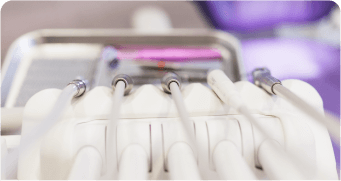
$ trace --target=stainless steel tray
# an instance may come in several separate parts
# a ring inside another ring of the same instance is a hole
[[[29,97],[39,88],[63,88],[65,82],[60,83],[52,80],[55,77],[43,77],[37,72],[42,70],[48,72],[54,70],[50,69],[60,66],[66,69],[54,74],[60,77],[66,75],[71,76],[69,69],[73,67],[73,64],[82,64],[83,69],[93,68],[97,65],[95,60],[99,60],[100,54],[97,50],[109,44],[122,46],[127,45],[178,46],[197,46],[214,47],[220,49],[223,57],[222,62],[224,71],[233,81],[246,80],[244,69],[242,62],[240,45],[238,40],[228,33],[214,30],[188,29],[175,29],[167,32],[159,33],[149,33],[128,29],[48,29],[44,30],[38,30],[24,35],[17,39],[11,46],[6,56],[2,69],[1,102],[1,107],[11,107],[24,106]],[[32,61],[46,58],[54,61]],[[93,74],[93,70],[86,70],[91,78]],[[28,84],[29,81],[35,81],[35,84]],[[59,51],[52,51],[59,48],[64,49]]]

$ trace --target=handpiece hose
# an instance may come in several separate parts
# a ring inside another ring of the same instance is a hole
[[[338,119],[331,115],[327,113],[323,114],[319,112],[313,107],[305,101],[288,89],[282,85],[280,81],[273,77],[271,75],[269,70],[265,68],[260,68],[253,71],[254,81],[255,79],[255,84],[264,89],[269,93],[279,96],[287,100],[302,111],[315,120],[321,124],[325,125],[335,142],[339,145],[340,141],[340,137],[339,133],[340,127],[339,119]]]
[[[176,105],[177,110],[182,123],[181,126],[186,130],[184,134],[189,140],[189,141],[193,147],[186,143],[179,141],[174,143],[170,148],[168,152],[167,159],[167,164],[171,179],[177,180],[180,179],[187,179],[200,180],[201,177],[197,165],[197,161],[195,155],[196,143],[194,129],[194,122],[190,118],[188,113],[180,90],[181,82],[180,78],[177,74],[173,73],[168,73],[161,79],[162,87],[166,93],[170,93]]]
[[[73,97],[78,97],[83,95],[87,89],[86,85],[86,81],[77,79],[71,82],[65,87],[52,108],[50,112],[41,122],[41,123],[31,130],[28,134],[23,136],[19,147],[11,152],[8,156],[6,162],[10,164],[7,167],[8,173],[10,178],[13,177],[14,171],[17,166],[18,158],[20,153],[23,155],[28,147],[33,144],[43,136],[59,121],[63,114],[67,106],[70,102]]]
[[[124,74],[120,74],[116,76],[115,76],[112,82],[112,88],[114,89],[114,93],[112,99],[112,106],[111,113],[109,119],[109,123],[107,129],[107,146],[106,150],[107,154],[107,173],[109,177],[115,177],[117,172],[118,165],[117,164],[117,152],[116,148],[117,146],[116,139],[117,127],[117,123],[120,117],[120,113],[121,103],[124,96],[130,92],[133,86],[133,82],[131,78],[128,76]]]
[[[182,95],[180,90],[181,82],[180,77],[174,73],[167,73],[162,79],[162,86],[165,92],[171,94],[174,101],[175,102],[178,113],[184,127],[186,130],[188,138],[189,136],[190,141],[194,146],[195,144],[194,128],[194,124],[193,122],[189,117],[189,115],[185,106]]]
[[[267,142],[267,140],[273,140],[271,136],[258,124],[257,120],[251,113],[248,108],[243,102],[238,91],[233,83],[226,75],[222,70],[216,69],[217,70],[209,71],[207,79],[208,83],[223,102],[233,107],[240,113],[246,117],[252,124],[254,129],[258,130],[265,139],[263,142]],[[301,173],[288,154],[286,154],[283,148],[275,145],[271,142],[269,142],[269,145],[272,149],[267,153],[275,156],[273,157],[286,161],[284,162],[276,162],[276,159],[270,160],[265,160],[269,162],[264,162],[263,160],[259,160],[265,172],[273,179],[303,179],[305,178]],[[258,150],[258,155],[255,155],[258,157],[264,154],[262,150]],[[269,166],[270,163],[276,165],[276,167]],[[285,166],[286,170],[282,170]],[[284,175],[286,177],[280,177]],[[280,175],[277,174],[280,173]]]

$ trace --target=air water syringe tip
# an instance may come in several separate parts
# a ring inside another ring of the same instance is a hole
[[[119,81],[123,81],[125,84],[125,89],[124,93],[125,95],[130,94],[128,93],[132,90],[133,86],[133,81],[131,77],[125,74],[119,74],[115,76],[112,82],[112,87],[114,91],[116,87],[116,85]]]
[[[178,84],[179,88],[181,87],[181,80],[180,75],[179,77],[176,73],[172,72],[168,72],[167,74],[162,77],[161,81],[161,85],[163,89],[166,93],[171,93],[170,86],[171,83],[174,82]]]

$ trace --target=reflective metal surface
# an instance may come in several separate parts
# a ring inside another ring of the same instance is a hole
[[[184,29],[175,29],[168,32],[156,33],[139,32],[135,30],[119,29],[51,29],[49,30],[39,30],[24,35],[16,40],[11,46],[7,54],[2,68],[1,103],[2,107],[9,107],[18,106],[16,103],[18,98],[22,96],[21,89],[27,75],[22,71],[18,71],[18,67],[23,67],[28,70],[32,63],[23,63],[30,59],[30,61],[38,59],[32,53],[33,50],[38,51],[39,47],[50,45],[67,46],[65,45],[76,44],[102,45],[104,47],[105,45],[122,46],[158,46],[195,47],[211,47],[219,49],[222,55],[221,63],[223,71],[230,77],[232,81],[246,80],[244,70],[241,59],[240,46],[239,41],[229,33],[212,30]],[[135,84],[155,83],[160,84],[160,79],[164,74],[157,76],[158,81],[155,80],[143,79],[144,76],[153,77],[155,73],[141,69],[144,74],[129,75],[138,83]],[[181,71],[177,72],[181,77],[188,77],[187,81],[198,81],[202,77],[204,83],[206,72],[192,71],[193,73],[185,72],[190,70],[185,69],[182,74]],[[99,56],[91,60],[86,73],[90,75],[94,72],[92,64],[101,57]],[[60,54],[56,54],[56,58],[50,60],[74,60],[77,58],[59,58]],[[118,70],[126,71],[132,67],[122,67]],[[25,105],[26,99],[19,105]],[[110,83],[113,77],[108,77]],[[121,60],[128,66],[130,64]],[[115,75],[123,72],[117,71]],[[68,69],[72,70],[72,65]],[[31,95],[25,96],[30,98]],[[46,76],[41,74],[38,76]],[[79,67],[74,66],[75,69]],[[11,93],[10,100],[8,100]],[[56,76],[51,74],[52,77]]]

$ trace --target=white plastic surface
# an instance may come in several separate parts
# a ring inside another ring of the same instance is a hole
[[[185,160],[187,166],[182,169],[187,170],[195,175],[205,179],[220,179],[212,164],[213,142],[218,143],[220,139],[227,139],[235,142],[236,149],[241,155],[249,167],[256,175],[258,179],[265,179],[270,177],[256,167],[257,151],[263,139],[253,132],[253,125],[244,117],[240,115],[233,108],[224,105],[212,90],[200,84],[191,84],[181,89],[185,104],[191,118],[194,122],[193,128],[196,136],[197,152],[195,153],[189,148],[193,147],[182,133],[176,108],[170,96],[154,85],[146,85],[142,86],[123,99],[121,110],[121,115],[117,126],[125,126],[118,133],[117,140],[118,158],[122,158],[123,150],[133,144],[139,144],[139,148],[143,148],[149,161],[148,168],[150,172],[147,179],[167,179],[175,177],[185,179],[188,175],[176,172],[166,166],[177,165]],[[96,87],[81,98],[72,101],[61,121],[38,143],[34,145],[27,152],[29,156],[19,158],[18,179],[66,179],[71,171],[77,151],[84,146],[92,146],[97,149],[104,161],[106,163],[105,142],[106,136],[105,132],[111,108],[112,90],[108,87]],[[326,129],[303,115],[284,100],[278,97],[269,95],[249,82],[242,81],[234,84],[243,101],[258,119],[260,123],[279,144],[284,147],[285,151],[296,156],[298,163],[306,162],[315,169],[315,178],[324,179],[337,179],[336,166],[330,139]],[[60,90],[48,89],[38,93],[29,100],[25,108],[22,129],[22,133],[27,133],[43,118],[45,113],[49,111],[60,93]],[[298,80],[287,80],[282,82],[288,88],[314,103],[317,109],[323,110],[321,98],[317,93],[305,94],[301,92],[312,92],[317,91],[310,86],[302,85]],[[114,179],[105,177],[106,171],[105,165],[102,169],[101,179]],[[239,133],[231,132],[237,124],[240,129]],[[264,159],[267,154],[261,154],[259,158]],[[228,136],[239,134],[241,138]],[[181,156],[180,149],[187,156]],[[227,121],[234,120],[232,126]],[[228,123],[222,127],[222,123]],[[216,154],[217,158],[222,154]],[[271,178],[277,178],[277,174]],[[222,130],[227,132],[222,134]],[[177,145],[178,149],[173,149]]]
[[[206,122],[207,129],[209,141],[210,164],[210,166],[212,170],[216,170],[217,169],[214,165],[213,159],[213,155],[214,151],[219,144],[224,141],[229,141],[233,143],[235,147],[235,149],[240,153],[238,154],[242,154],[242,145],[241,131],[237,120],[235,119],[227,119],[223,117],[219,117],[221,118],[210,119],[210,120]]]
[[[278,99],[278,106],[283,109],[287,109],[293,116],[291,117],[296,117],[296,120],[305,125],[303,129],[302,128],[296,131],[301,133],[299,138],[301,139],[297,146],[298,146],[302,149],[306,149],[305,145],[310,142],[310,146],[315,141],[315,148],[316,170],[315,177],[321,179],[336,179],[338,178],[337,174],[335,170],[336,165],[333,148],[327,128],[315,122],[315,121],[304,115],[292,105],[283,99]],[[322,99],[314,88],[310,85],[305,82],[298,80],[292,79],[282,81],[283,86],[289,89],[303,99],[316,107],[319,111],[323,112],[323,104]],[[312,133],[314,136],[313,140],[307,141],[302,141],[307,139],[306,135],[302,135],[302,130]],[[297,138],[292,134],[285,134],[286,139],[291,138],[288,143]],[[276,113],[273,113],[276,117],[279,110],[277,110]],[[288,114],[285,110],[282,114]],[[297,124],[292,127],[298,128]],[[291,122],[295,125],[295,120]],[[311,130],[306,130],[309,128]],[[296,144],[298,141],[296,139]]]
[[[138,144],[129,144],[131,145],[127,146],[121,155],[121,158],[119,162],[119,166],[118,179],[121,180],[147,180],[148,178],[149,164],[149,159],[143,147]]]
[[[181,142],[175,142],[171,147],[168,153],[168,159],[167,157],[168,162],[167,167],[170,175],[170,179],[173,180],[178,180],[182,179],[189,180],[201,180],[201,178],[199,170],[197,167],[197,162],[194,156],[193,152],[191,148],[187,143]]]
[[[145,6],[136,10],[133,15],[131,25],[132,23],[133,28],[138,31],[153,32],[160,32],[166,31],[172,29],[172,25],[169,16],[164,10],[157,6]]]
[[[163,148],[165,163],[165,170],[168,170],[169,150],[175,145],[179,143],[188,145],[188,150],[186,147],[187,152],[191,151],[191,154],[188,153],[187,156],[192,157],[193,160],[197,160],[198,154],[197,156],[196,150],[196,146],[192,143],[194,142],[190,142],[186,132],[186,130],[181,122],[183,120],[177,119],[170,119],[170,121],[168,121],[162,124],[163,140]],[[196,168],[192,169],[197,169],[197,164],[193,164],[195,165],[191,165]],[[177,150],[177,146],[176,148],[173,148],[173,150]],[[194,124],[192,128],[193,130],[194,128]]]
[[[300,170],[294,169],[296,165],[292,164],[292,161],[286,157],[285,158],[284,152],[281,148],[281,147],[278,143],[278,142],[272,139],[268,139],[264,141],[263,141],[259,148],[258,155],[258,157],[259,161],[267,175],[270,179],[274,179],[279,180],[277,179],[294,180],[305,180],[306,178],[301,172]]]
[[[126,120],[120,123],[117,127],[117,138],[119,138],[116,143],[117,154],[118,158],[118,162],[120,166],[123,159],[123,155],[125,155],[125,159],[126,161],[128,156],[136,158],[139,154],[142,158],[138,158],[139,160],[143,159],[144,161],[143,166],[147,164],[147,168],[143,171],[147,172],[144,175],[148,175],[149,170],[151,170],[151,151],[150,124],[147,122],[134,122],[134,120]],[[120,173],[118,174],[123,178],[131,178],[132,176],[127,175],[123,175],[119,166],[118,169]],[[140,151],[137,152],[131,151],[134,147]],[[123,163],[123,165],[127,165],[125,164]]]
[[[224,140],[226,141],[224,141],[220,142],[216,147],[213,153],[213,161],[215,164],[215,168],[221,179],[228,180],[257,180],[256,176],[247,164],[244,159],[241,155],[240,150],[238,150],[236,146],[233,142]]]
[[[6,178],[6,157],[8,152],[7,147],[6,140],[3,138],[1,138],[1,180],[5,180]]]
[[[68,180],[92,180],[99,179],[101,174],[102,166],[102,160],[101,156],[97,150],[93,147],[88,146],[83,148],[78,152],[68,178]]]

